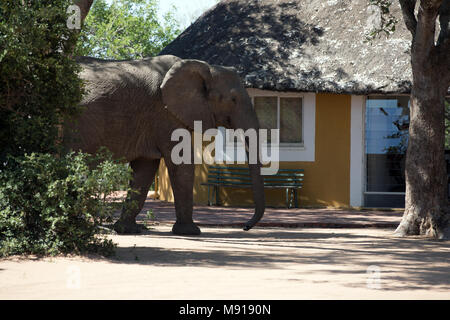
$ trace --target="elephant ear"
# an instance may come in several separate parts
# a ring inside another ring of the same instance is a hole
[[[168,110],[184,124],[192,130],[194,129],[194,121],[202,121],[202,129],[204,130],[215,127],[215,123],[213,115],[207,99],[210,86],[211,88],[212,76],[208,64],[198,60],[183,60],[174,64],[167,73],[160,87],[161,89],[163,102],[166,106]]]

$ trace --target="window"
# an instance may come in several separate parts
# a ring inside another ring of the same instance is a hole
[[[302,97],[287,97],[267,96],[261,97],[255,96],[253,100],[254,107],[258,117],[262,129],[280,129],[280,146],[294,144],[299,146],[303,145],[302,101]],[[267,142],[271,142],[270,132],[268,132]]]
[[[280,139],[281,143],[303,143],[302,136],[302,102],[301,98],[280,98],[280,126],[279,124],[280,132]]]
[[[409,96],[376,96],[367,98],[366,103],[365,135],[366,173],[366,181],[365,206],[384,207],[404,207],[405,179],[405,157],[408,140],[409,114]]]
[[[293,162],[298,161],[303,161],[311,162],[315,161],[315,123],[316,95],[312,93],[280,92],[249,88],[248,92],[251,98],[262,129],[280,129],[279,157],[279,161]],[[233,141],[232,137],[226,137],[225,132],[225,128],[219,128],[223,133],[224,141],[217,142],[216,153],[216,161],[223,159],[232,160],[232,158],[245,161],[244,144],[240,141]],[[226,146],[235,146],[234,157],[226,152]],[[271,142],[270,132],[268,132],[268,143]]]

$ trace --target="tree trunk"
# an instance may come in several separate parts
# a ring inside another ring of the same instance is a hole
[[[81,15],[81,23],[83,24],[84,21],[87,16],[94,1],[95,0],[75,0],[74,3],[74,4],[79,6],[80,7]]]
[[[411,235],[424,235],[437,238],[444,238],[449,237],[447,201],[447,174],[444,151],[445,137],[445,129],[444,118],[445,106],[444,102],[445,92],[436,88],[443,85],[439,84],[438,72],[428,73],[422,69],[421,80],[415,81],[411,95],[411,103],[408,150],[406,156],[406,193],[405,210],[402,220],[395,233],[400,236]],[[433,84],[436,86],[433,90]]]
[[[449,77],[447,69],[448,57],[447,46],[435,45],[435,27],[441,1],[422,1],[419,10],[417,23],[410,24],[409,28],[413,34],[413,41],[411,51],[411,60],[413,76],[413,81],[411,94],[410,115],[409,138],[405,169],[406,185],[406,192],[405,211],[401,222],[395,232],[398,236],[415,235],[424,235],[435,238],[450,239],[449,217],[447,191],[447,173],[445,159],[445,98],[449,85]],[[412,11],[406,12],[407,7],[403,7],[405,14],[413,22],[414,5]]]

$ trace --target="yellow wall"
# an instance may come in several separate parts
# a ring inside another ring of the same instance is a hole
[[[351,96],[339,94],[325,94],[321,93],[316,95],[316,117],[315,162],[280,162],[280,168],[300,168],[305,170],[305,176],[304,187],[299,190],[299,196],[300,206],[313,207],[321,206],[340,207],[348,207],[350,196],[350,128]],[[227,188],[220,188],[220,199],[224,205],[235,206],[253,206],[252,195],[250,189]],[[199,204],[207,204],[207,187],[199,185],[208,179],[206,165],[196,165],[195,172],[196,177],[194,185],[194,203]],[[173,201],[173,195],[171,189],[166,167],[162,160],[159,171],[159,194],[161,200]],[[286,202],[285,190],[272,189],[266,189],[266,206],[284,207]]]

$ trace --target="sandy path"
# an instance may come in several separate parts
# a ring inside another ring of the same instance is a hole
[[[79,257],[65,258],[60,257],[35,260],[19,258],[0,259],[0,299],[214,299],[450,299],[450,243],[420,239],[401,239],[392,237],[392,230],[376,229],[256,229],[249,232],[233,229],[202,228],[203,234],[199,237],[183,237],[171,235],[169,226],[159,226],[143,235],[137,236],[111,236],[119,245],[116,257],[112,259]]]

